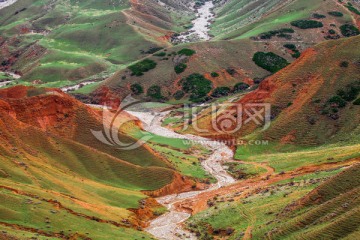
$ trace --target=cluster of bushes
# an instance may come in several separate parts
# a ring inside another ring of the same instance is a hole
[[[285,59],[279,56],[274,53],[270,52],[267,53],[263,52],[256,52],[253,57],[253,62],[254,60],[255,64],[262,68],[271,72],[274,73],[284,68],[289,65],[288,61]]]
[[[174,99],[179,100],[183,98],[186,94],[190,94],[189,101],[196,102],[200,102],[208,100],[208,95],[213,88],[212,82],[204,77],[203,75],[196,73],[181,80],[180,83],[183,89],[178,91],[173,95]],[[246,90],[250,87],[247,83],[240,82],[235,85],[232,89],[228,87],[218,87],[211,92],[211,97],[216,98],[227,96],[231,93],[236,93],[241,92]]]
[[[187,65],[183,63],[179,63],[179,64],[175,66],[174,71],[175,69],[176,74],[179,74],[185,71],[187,67]]]
[[[340,28],[342,35],[346,37],[356,36],[360,34],[360,32],[358,28],[351,24],[345,24],[340,27]]]
[[[207,96],[210,92],[211,91],[213,86],[211,81],[207,79],[202,75],[197,73],[193,73],[195,74],[192,74],[186,78],[181,80],[182,90],[186,93],[190,94],[190,101],[196,102],[200,102],[206,100]]]
[[[157,63],[152,60],[148,59],[146,59],[142,61],[128,67],[132,72],[132,75],[139,76],[141,76],[145,73],[143,72],[148,72],[148,71],[153,69],[156,68],[157,64]]]
[[[297,49],[296,45],[292,44],[285,44],[284,47],[292,51],[292,54],[291,54],[293,58],[299,58],[301,55],[300,51]]]
[[[293,36],[289,35],[290,32],[290,34],[295,32],[294,29],[290,28],[282,28],[284,29],[275,30],[262,33],[259,36],[260,39],[270,39],[275,36],[283,38],[291,39],[292,37]]]
[[[348,5],[345,6],[352,12],[358,15],[360,15],[360,11],[356,8],[349,2],[348,1]]]
[[[328,12],[329,15],[337,17],[343,17],[344,15],[342,12],[334,11],[330,12]]]
[[[334,114],[338,112],[340,108],[344,108],[349,102],[353,102],[354,105],[359,105],[360,100],[358,99],[357,98],[360,93],[360,80],[347,85],[344,89],[338,90],[336,95],[330,98],[324,106],[323,111],[322,109],[322,114]]]
[[[301,29],[306,29],[319,28],[323,27],[323,23],[315,20],[299,20],[291,22],[291,25],[297,27]]]

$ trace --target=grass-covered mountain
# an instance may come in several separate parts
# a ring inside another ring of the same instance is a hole
[[[72,82],[87,79],[101,80],[117,69],[122,68],[127,64],[138,59],[142,58],[157,48],[169,46],[168,39],[172,32],[178,30],[182,21],[187,18],[187,14],[180,15],[172,9],[167,10],[156,1],[101,1],[70,1],[65,0],[51,1],[34,1],[20,0],[4,9],[0,10],[1,14],[0,21],[1,43],[2,53],[0,57],[1,65],[1,70],[16,71],[23,76],[22,80],[26,82],[36,81],[53,86],[71,85]]]
[[[0,124],[1,128],[0,143],[0,192],[2,200],[0,206],[0,226],[2,237],[29,238],[34,236],[72,239],[107,239],[111,236],[120,239],[133,239],[150,238],[148,234],[135,230],[144,227],[146,220],[165,210],[142,192],[163,189],[159,194],[184,190],[183,186],[194,187],[194,181],[181,177],[175,170],[174,164],[170,162],[166,156],[166,151],[176,151],[170,140],[158,138],[148,144],[136,149],[136,154],[132,151],[127,151],[108,146],[97,140],[89,130],[103,130],[101,114],[96,109],[92,109],[56,89],[27,88],[20,86],[0,91]],[[140,130],[135,121],[120,131],[120,141],[131,142],[135,140],[128,132],[128,127],[133,131]],[[186,158],[182,157],[182,151],[190,151],[184,147],[177,151],[179,157]],[[198,160],[192,159],[193,171],[196,172],[193,162]],[[174,155],[170,160],[178,161]],[[179,172],[186,165],[184,161]],[[190,174],[185,171],[185,175],[196,177]],[[161,145],[155,141],[167,143]],[[140,215],[136,209],[142,209]]]

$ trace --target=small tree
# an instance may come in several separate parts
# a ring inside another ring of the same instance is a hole
[[[147,96],[148,96],[157,100],[160,100],[164,98],[161,93],[161,89],[160,86],[156,85],[154,85],[150,87],[147,91]]]
[[[183,63],[179,63],[181,64],[176,65],[174,69],[177,75],[178,74],[179,74],[185,71],[187,67],[187,65]]]
[[[138,95],[142,94],[143,93],[144,93],[143,87],[139,84],[137,83],[133,84],[130,86],[130,88],[133,94]]]
[[[233,92],[236,93],[247,90],[250,86],[247,84],[243,82],[239,82],[241,83],[237,83],[234,87]]]
[[[230,88],[226,87],[220,87],[216,88],[213,92],[211,96],[215,98],[224,97],[222,96],[227,96],[230,92],[231,91]]]

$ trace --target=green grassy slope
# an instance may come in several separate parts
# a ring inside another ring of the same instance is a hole
[[[22,72],[24,81],[40,80],[44,83],[55,82],[57,86],[67,85],[72,81],[88,79],[95,79],[100,80],[112,72],[133,61],[146,56],[145,52],[154,47],[163,47],[169,45],[165,41],[161,41],[157,38],[165,36],[167,32],[171,32],[175,26],[172,19],[178,16],[149,0],[146,8],[138,8],[127,1],[103,1],[99,3],[95,1],[78,1],[59,0],[55,2],[47,1],[34,1],[20,0],[5,9],[1,9],[0,30],[4,47],[8,52],[0,58],[1,62],[10,61],[7,67]],[[151,28],[157,28],[159,32],[148,35],[141,31],[137,23],[126,14],[130,11],[136,15],[140,15],[138,20],[142,22],[151,21],[147,29],[152,32]]]
[[[292,21],[311,18],[314,13],[324,14],[327,18],[319,20],[328,23],[334,23],[337,25],[342,24],[348,21],[352,21],[350,14],[343,8],[334,1],[326,1],[318,0],[309,2],[305,0],[283,1],[271,0],[273,1],[253,1],[243,0],[241,1],[228,1],[225,5],[217,7],[217,17],[212,27],[211,33],[216,36],[216,39],[223,39],[246,38],[255,36],[261,33],[285,27],[290,27],[290,22]],[[340,18],[336,18],[332,17],[327,14],[330,11],[339,11],[344,13],[344,16]],[[305,31],[300,31],[298,32],[302,33]]]
[[[91,133],[78,136],[82,132],[89,132],[91,128],[102,126],[96,122],[97,114],[68,97],[50,96],[36,96],[29,98],[21,98],[21,89],[6,94],[7,98],[0,100],[0,127],[2,131],[0,138],[0,194],[2,200],[0,206],[0,229],[11,235],[22,237],[37,234],[43,237],[85,239],[83,238],[102,239],[114,238],[121,239],[132,239],[149,238],[148,234],[134,230],[137,226],[141,226],[139,219],[128,209],[140,207],[139,201],[147,197],[140,190],[153,190],[161,188],[173,180],[174,172],[165,163],[146,148],[139,148],[136,155],[132,152],[117,151],[101,148],[100,144],[86,145],[91,142],[97,142],[94,138],[90,139]],[[12,230],[17,229],[24,232],[22,236]],[[14,92],[15,98],[9,98]],[[80,121],[76,111],[81,116]],[[69,224],[75,222],[79,224]]]

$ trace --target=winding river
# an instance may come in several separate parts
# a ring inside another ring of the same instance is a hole
[[[201,41],[206,41],[211,39],[211,36],[209,34],[210,27],[209,27],[211,22],[215,17],[214,13],[212,11],[212,7],[213,9],[214,5],[212,1],[208,1],[203,5],[197,9],[196,10],[193,6],[194,11],[197,11],[197,17],[192,22],[192,26],[188,31],[181,34],[174,39],[174,42],[183,42],[181,43],[188,42]]]
[[[150,233],[158,239],[162,239],[166,240],[171,239],[197,239],[192,233],[182,228],[181,224],[191,216],[188,212],[180,212],[174,208],[174,204],[181,201],[195,197],[202,193],[215,190],[227,185],[234,183],[235,181],[226,171],[221,165],[225,162],[233,160],[233,151],[223,143],[192,135],[181,135],[169,129],[162,127],[162,119],[166,116],[168,112],[157,114],[149,112],[137,112],[129,111],[127,112],[142,121],[144,130],[165,137],[182,139],[203,145],[213,153],[202,163],[202,167],[216,178],[218,182],[212,185],[208,189],[200,191],[195,191],[178,194],[175,194],[157,198],[157,201],[161,204],[167,207],[168,211],[167,213],[151,221],[149,226],[145,230]]]

